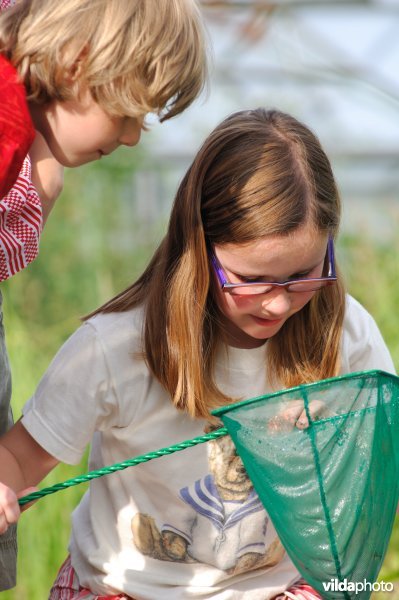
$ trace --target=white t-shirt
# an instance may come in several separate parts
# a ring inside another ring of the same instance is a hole
[[[92,481],[89,490],[73,513],[70,547],[72,563],[82,585],[99,594],[123,592],[139,600],[187,600],[191,598],[226,600],[266,600],[283,591],[301,576],[283,551],[274,528],[245,474],[230,439],[226,436]],[[32,397],[24,407],[22,423],[39,444],[60,461],[73,464],[79,462],[87,445],[91,442],[90,469],[96,469],[201,435],[206,425],[204,420],[191,418],[174,408],[166,392],[136,353],[140,350],[143,315],[141,308],[129,312],[97,315],[78,329],[59,351]],[[348,297],[342,344],[342,373],[373,369],[395,372],[392,360],[374,320],[358,302]],[[236,398],[256,397],[271,391],[265,368],[266,345],[253,349],[222,348],[216,362],[216,380],[223,391]]]

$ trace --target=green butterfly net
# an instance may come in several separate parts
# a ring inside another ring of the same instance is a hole
[[[347,375],[293,388],[214,411],[222,420],[232,439],[256,490],[289,556],[303,577],[325,598],[369,598],[371,591],[338,591],[350,587],[349,582],[375,582],[384,559],[392,529],[399,497],[399,378],[380,371],[370,371]],[[303,407],[310,426],[301,430],[283,418],[288,409]]]
[[[399,377],[380,371],[367,371],[332,378],[244,401],[213,411],[225,425],[217,431],[113,465],[38,491],[19,499],[20,505],[68,487],[225,435],[230,435],[257,493],[272,521],[284,547],[303,578],[328,600],[345,599],[366,599],[370,597],[372,584],[376,581],[388,546],[399,498]],[[294,421],[286,418],[291,413],[306,415],[307,427],[299,430]]]

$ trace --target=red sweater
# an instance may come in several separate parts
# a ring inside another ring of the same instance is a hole
[[[19,81],[18,75],[15,68],[0,54],[0,95],[1,99],[0,108],[0,198],[7,194],[15,182],[21,169],[25,157],[35,137],[35,132],[27,105],[25,88]]]

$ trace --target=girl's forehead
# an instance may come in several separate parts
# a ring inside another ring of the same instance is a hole
[[[271,273],[275,270],[293,269],[295,271],[315,266],[324,258],[328,239],[328,233],[316,231],[314,227],[305,226],[297,229],[286,235],[271,235],[243,244],[225,244],[215,247],[216,254],[222,265],[231,270],[244,274],[262,274]]]

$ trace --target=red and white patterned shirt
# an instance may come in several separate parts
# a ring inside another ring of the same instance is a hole
[[[7,195],[0,200],[0,281],[7,279],[25,267],[36,258],[39,248],[39,239],[42,228],[42,209],[39,197],[31,181],[31,164],[28,155],[24,160],[22,168],[15,183]]]
[[[4,57],[0,55],[0,188],[2,197],[0,199],[0,281],[7,279],[24,268],[37,257],[39,246],[39,240],[43,222],[41,202],[31,180],[31,163],[27,152],[34,139],[34,130],[27,106],[24,87],[18,80],[18,76],[14,68]],[[0,0],[0,12],[14,4],[14,0]]]

